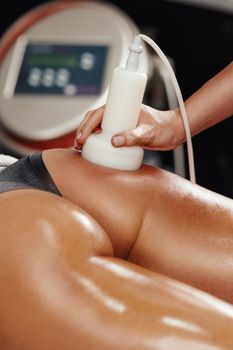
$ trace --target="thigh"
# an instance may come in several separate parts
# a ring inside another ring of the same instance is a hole
[[[0,195],[1,242],[0,247],[0,331],[1,347],[5,350],[41,350],[77,350],[117,350],[121,348],[128,350],[167,350],[173,348],[189,348],[193,347],[227,349],[233,341],[232,336],[233,312],[231,306],[194,289],[112,256],[112,247],[108,237],[102,228],[89,216],[84,211],[65,200],[49,193],[31,190],[20,190]]]

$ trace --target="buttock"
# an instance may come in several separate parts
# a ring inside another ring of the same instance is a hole
[[[55,249],[68,256],[72,259],[79,259],[84,254],[91,255],[112,255],[112,247],[111,242],[107,235],[100,225],[89,215],[79,207],[68,200],[48,192],[28,189],[23,189],[19,191],[10,191],[3,193],[0,197],[0,218],[1,226],[0,235],[2,244],[4,240],[11,243],[9,247],[11,252],[17,252],[20,244],[21,246],[25,240],[25,244],[34,245],[40,249],[40,242],[46,240],[49,249]],[[85,245],[85,249],[81,248],[81,241]],[[24,254],[31,254],[30,250]]]

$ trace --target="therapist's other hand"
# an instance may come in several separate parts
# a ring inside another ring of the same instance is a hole
[[[172,150],[184,142],[185,136],[183,125],[179,110],[160,111],[146,105],[142,105],[140,112],[137,126],[133,129],[124,131],[120,133],[113,135],[112,140],[111,139],[113,146],[118,147],[139,145],[146,149],[155,150]],[[92,132],[101,132],[100,126],[103,116],[105,105],[99,108],[88,112],[79,126],[77,130],[74,144],[74,148],[81,149],[87,138]]]

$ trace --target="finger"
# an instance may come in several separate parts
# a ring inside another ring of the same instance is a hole
[[[97,134],[101,132],[102,130],[101,126],[98,126],[92,131]]]
[[[77,132],[81,130],[83,126],[87,121],[93,112],[93,110],[89,110],[85,115],[78,127],[77,130]]]
[[[82,126],[80,130],[81,134],[82,134],[81,138],[83,142],[84,142],[91,133],[99,127],[103,117],[103,114],[104,108],[102,107],[93,111]]]
[[[81,135],[81,131],[84,125],[90,117],[93,111],[94,110],[91,110],[87,112],[79,125],[76,131],[75,140],[79,141],[77,140],[79,139]]]
[[[100,108],[90,111],[87,113],[77,129],[75,140],[76,143],[83,144],[89,135],[98,128],[101,122],[103,116],[104,106],[101,106]]]
[[[73,147],[77,150],[82,150],[83,146],[83,145],[85,141],[79,141],[79,137],[78,139],[75,139],[74,142]],[[98,126],[95,130],[92,131],[97,134],[101,132],[102,130],[102,128]]]

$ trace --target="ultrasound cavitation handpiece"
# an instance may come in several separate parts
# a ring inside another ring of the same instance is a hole
[[[109,90],[105,109],[101,126],[102,132],[98,134],[91,134],[87,139],[82,150],[82,157],[93,163],[104,166],[116,169],[129,170],[137,170],[142,165],[144,150],[138,146],[116,148],[111,143],[111,139],[114,134],[136,127],[143,97],[147,80],[147,75],[138,71],[139,57],[143,50],[140,44],[140,39],[137,35],[129,48],[129,53],[125,68],[120,67],[116,67],[113,72],[112,79]]]

